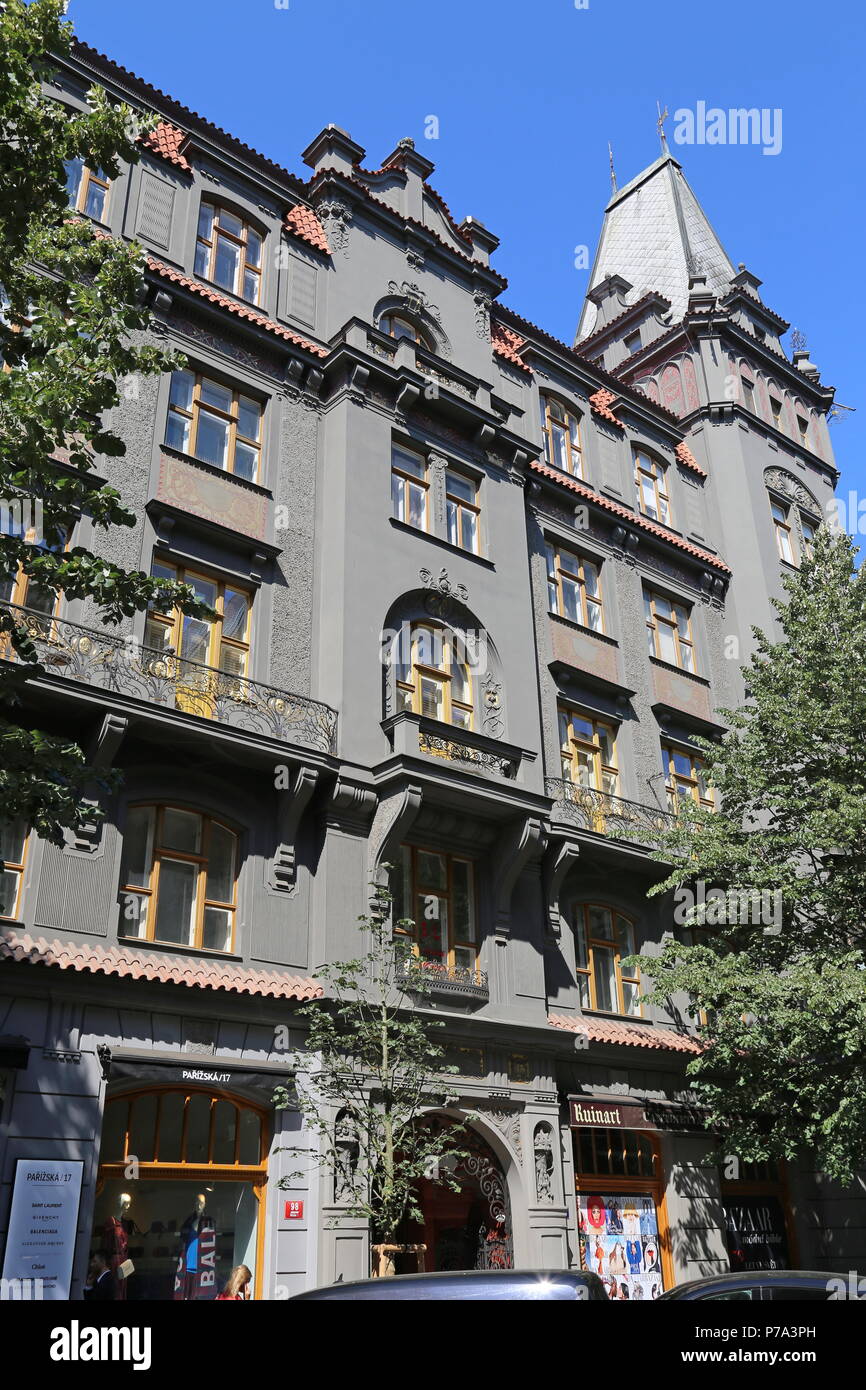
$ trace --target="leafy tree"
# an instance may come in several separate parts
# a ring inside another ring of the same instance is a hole
[[[418,1180],[427,1177],[457,1192],[461,1185],[453,1170],[466,1153],[459,1145],[464,1125],[435,1123],[427,1113],[452,1101],[445,1078],[457,1071],[445,1063],[444,1049],[435,1041],[434,1030],[445,1026],[439,1021],[423,1017],[411,1007],[410,996],[422,999],[430,993],[423,965],[406,940],[394,934],[391,919],[392,895],[387,888],[373,884],[372,911],[358,919],[369,948],[360,958],[317,967],[315,977],[329,984],[332,997],[297,1010],[307,1023],[304,1053],[296,1062],[306,1074],[295,1098],[307,1125],[320,1141],[312,1160],[333,1176],[343,1214],[368,1221],[377,1243],[393,1243],[403,1219],[423,1220],[418,1200]],[[283,1087],[275,1093],[276,1108],[286,1108],[290,1098]],[[407,918],[394,925],[410,929],[413,925]]]
[[[688,1067],[724,1150],[746,1160],[790,1158],[810,1148],[825,1172],[846,1183],[866,1158],[866,972],[864,968],[866,869],[866,576],[856,565],[856,550],[848,536],[820,528],[813,556],[786,582],[787,602],[776,602],[781,634],[775,643],[755,628],[757,648],[744,672],[750,700],[737,711],[723,711],[730,730],[719,744],[704,742],[709,772],[721,799],[716,815],[686,804],[659,851],[672,870],[652,893],[671,891],[683,906],[699,882],[720,895],[686,914],[695,931],[693,945],[670,939],[653,965],[653,996],[658,1002],[684,991],[695,1017],[703,1010],[703,1051]],[[745,909],[744,889],[766,894],[763,913]]]
[[[95,472],[100,458],[119,458],[126,452],[122,440],[104,426],[105,414],[120,402],[125,382],[173,369],[182,359],[140,341],[151,320],[145,301],[143,249],[111,237],[68,209],[65,163],[77,160],[114,178],[121,162],[138,159],[138,137],[154,123],[92,89],[87,114],[77,115],[43,93],[41,83],[52,75],[52,56],[69,54],[72,29],[63,19],[64,0],[9,0],[0,9],[0,283],[2,298],[0,329],[0,507],[0,699],[8,717],[0,719],[0,819],[24,819],[42,836],[59,844],[64,826],[75,830],[99,812],[84,804],[85,792],[108,781],[88,768],[81,747],[17,721],[26,681],[40,672],[32,628],[7,601],[19,571],[44,590],[95,600],[105,621],[116,623],[157,599],[206,615],[190,588],[129,571],[80,546],[62,549],[78,515],[88,515],[98,529],[136,524],[115,489],[101,483]]]

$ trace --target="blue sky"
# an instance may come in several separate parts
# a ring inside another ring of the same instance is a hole
[[[668,106],[670,144],[731,258],[762,277],[764,301],[802,331],[825,382],[837,387],[836,400],[857,410],[831,427],[843,484],[866,497],[866,403],[864,391],[866,180],[864,176],[864,7],[861,0],[731,0],[721,7],[688,0],[590,0],[582,10],[567,0],[287,0],[185,0],[72,0],[69,13],[81,38],[295,172],[307,175],[298,154],[321,127],[334,120],[367,150],[366,166],[375,168],[403,136],[411,136],[437,167],[432,180],[457,218],[473,214],[502,239],[493,264],[510,279],[504,302],[568,342],[573,337],[589,271],[575,269],[575,246],[589,245],[591,263],[609,190],[608,141],[612,143],[620,187],[657,156],[656,101]],[[782,110],[782,150],[767,156],[758,145],[674,145],[674,112],[702,101],[709,107],[756,107]],[[438,117],[438,140],[424,138],[429,116]]]

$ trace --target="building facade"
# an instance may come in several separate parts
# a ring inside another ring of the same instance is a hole
[[[72,538],[126,565],[190,581],[219,615],[212,624],[154,611],[107,630],[89,601],[49,601],[17,582],[8,597],[26,611],[46,672],[29,687],[34,718],[81,741],[97,764],[123,772],[103,822],[58,848],[9,827],[0,951],[0,1240],[10,1231],[23,1163],[73,1162],[82,1181],[69,1293],[79,1298],[90,1250],[102,1246],[135,1269],[119,1286],[127,1299],[206,1298],[237,1262],[253,1268],[256,1296],[271,1299],[370,1271],[370,1231],[342,1217],[340,1183],[296,1155],[312,1143],[295,1108],[273,1109],[274,1086],[293,1086],[288,1058],[304,1044],[298,1005],[321,996],[315,963],[355,956],[372,883],[389,877],[431,976],[430,1011],[444,1023],[461,1103],[438,1118],[472,1116],[460,1196],[424,1185],[426,1267],[505,1265],[597,1268],[621,1297],[650,1298],[675,1282],[747,1260],[846,1270],[863,1256],[856,1201],[809,1169],[716,1171],[684,1069],[697,1048],[680,1000],[670,1015],[640,1004],[641,975],[623,963],[635,950],[649,961],[672,922],[670,901],[645,895],[662,874],[651,847],[678,795],[711,801],[694,737],[721,732],[717,708],[738,702],[752,623],[771,627],[770,599],[806,550],[837,478],[826,423],[832,396],[802,348],[788,361],[778,339],[788,325],[760,300],[758,279],[731,264],[669,153],[611,199],[574,348],[505,308],[494,235],[472,217],[458,224],[429,181],[434,166],[406,139],[373,171],[346,132],[329,125],[303,152],[308,178],[291,174],[81,43],[48,92],[74,110],[94,83],[160,118],[137,163],[108,186],[96,170],[70,170],[71,201],[110,233],[144,245],[155,341],[184,351],[187,369],[130,384],[112,422],[127,448],[103,473],[136,513],[136,528],[103,536],[83,516]]]

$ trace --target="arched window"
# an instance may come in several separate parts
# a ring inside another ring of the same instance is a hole
[[[396,339],[407,338],[422,345],[426,345],[423,337],[419,328],[407,318],[397,313],[389,313],[381,316],[379,326],[383,332]]]
[[[582,904],[574,910],[574,924],[576,947],[576,968],[582,1008],[589,1011],[615,1013],[640,1017],[643,1011],[639,999],[641,986],[639,969],[624,965],[624,960],[635,953],[634,923],[608,905]]]
[[[226,824],[206,814],[173,805],[152,804],[130,806],[127,816],[121,874],[121,936],[224,952],[233,949],[238,861],[238,834]]]
[[[474,720],[472,685],[464,642],[458,633],[434,624],[416,623],[401,632],[397,650],[396,669],[397,709],[415,712],[466,729],[472,729]]]
[[[194,265],[195,273],[248,302],[258,305],[261,295],[263,236],[252,225],[228,209],[207,201],[201,201]]]

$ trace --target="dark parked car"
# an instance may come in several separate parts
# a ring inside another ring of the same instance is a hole
[[[491,1271],[446,1272],[405,1275],[337,1283],[297,1295],[290,1301],[319,1299],[438,1300],[533,1300],[609,1301],[601,1280],[595,1273],[579,1271],[497,1270]]]
[[[856,1300],[858,1296],[859,1280],[827,1272],[788,1270],[758,1270],[710,1277],[686,1282],[660,1295],[658,1302],[669,1300],[732,1301],[823,1301]]]

